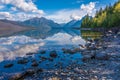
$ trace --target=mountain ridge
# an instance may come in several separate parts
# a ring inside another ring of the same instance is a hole
[[[52,20],[47,19],[43,17],[39,18],[37,17],[36,17],[23,21],[13,21],[5,19],[0,20],[1,21],[7,23],[12,23],[10,24],[18,25],[24,27],[30,27],[38,29],[49,29],[47,30],[54,29],[63,29],[61,28],[66,29],[79,28],[80,28],[80,25],[82,21],[82,19],[80,20],[72,20],[67,23],[60,24],[55,22]]]
[[[31,29],[30,28],[24,27],[10,23],[5,22],[0,20],[0,37],[3,36],[9,35],[19,32],[27,30]]]

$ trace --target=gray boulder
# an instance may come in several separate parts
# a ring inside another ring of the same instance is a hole
[[[109,55],[105,53],[97,53],[95,56],[96,59],[101,60],[108,60],[109,59]]]

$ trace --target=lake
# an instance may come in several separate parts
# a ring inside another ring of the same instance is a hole
[[[0,40],[0,75],[3,75],[7,77],[13,74],[14,73],[23,71],[29,68],[31,68],[34,66],[31,66],[32,62],[35,61],[39,63],[38,67],[45,69],[55,69],[60,68],[61,65],[63,69],[64,68],[69,65],[73,63],[80,64],[82,64],[81,58],[82,58],[81,54],[79,52],[75,54],[67,54],[63,53],[62,49],[64,48],[71,49],[75,48],[79,48],[79,44],[85,45],[86,42],[84,37],[85,31],[83,32],[79,30],[69,29],[55,29],[47,31],[37,30],[33,30],[17,33],[13,35],[6,37],[1,37]],[[56,51],[57,53],[57,57],[53,59],[51,59],[50,54],[51,51]],[[18,61],[24,59],[28,61],[28,62],[24,64],[18,64]],[[7,64],[9,63],[13,64],[12,67],[6,68],[4,67],[6,63]],[[40,54],[41,51],[45,51],[45,54]],[[31,55],[29,55],[27,54],[30,53],[35,53]],[[90,32],[85,32],[88,33]]]

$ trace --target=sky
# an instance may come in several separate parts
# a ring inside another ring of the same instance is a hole
[[[79,20],[83,18],[86,14],[90,14],[89,15],[94,17],[96,10],[98,10],[102,7],[103,8],[105,8],[106,5],[112,5],[117,1],[119,0],[0,0],[0,19],[5,19],[17,21],[22,21],[32,18],[37,17],[41,18],[39,17],[44,17],[48,19],[50,19],[57,23],[66,23],[72,20]]]

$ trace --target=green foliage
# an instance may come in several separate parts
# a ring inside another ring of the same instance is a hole
[[[102,28],[100,27],[104,28],[119,27],[120,27],[120,0],[117,2],[112,6],[105,6],[107,7],[103,10],[101,7],[99,11],[96,11],[96,14],[94,18],[90,18],[89,15],[86,15],[82,22],[81,27],[84,28]]]
[[[80,25],[87,27],[89,26],[91,19],[90,21],[89,15],[86,15],[84,19],[83,20],[82,24]]]

